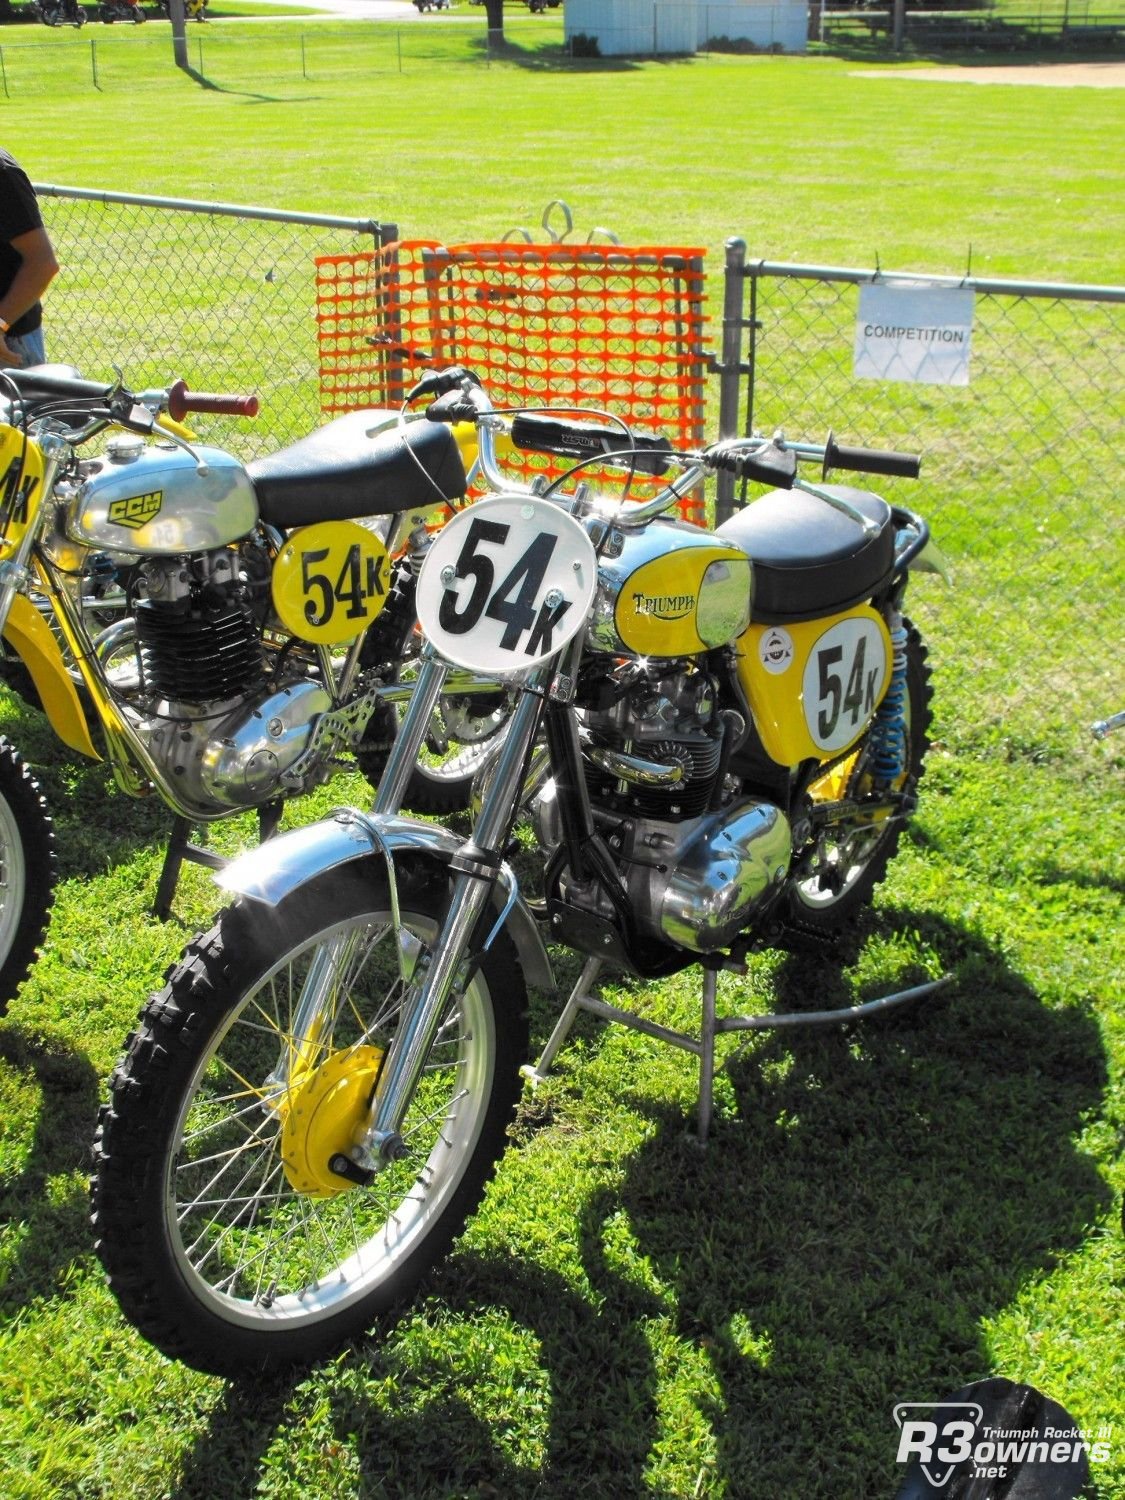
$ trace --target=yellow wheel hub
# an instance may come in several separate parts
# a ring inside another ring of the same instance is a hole
[[[364,1118],[383,1054],[381,1048],[361,1046],[333,1053],[321,1065],[298,1078],[287,1099],[281,1134],[282,1163],[289,1183],[298,1192],[317,1198],[330,1197],[352,1189],[357,1185],[331,1171],[328,1164],[335,1154],[350,1156],[356,1131]]]

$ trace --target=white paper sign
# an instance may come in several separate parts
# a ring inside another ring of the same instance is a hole
[[[968,385],[974,298],[972,290],[936,288],[910,283],[883,283],[861,285],[854,348],[854,375],[859,378],[946,385]]]

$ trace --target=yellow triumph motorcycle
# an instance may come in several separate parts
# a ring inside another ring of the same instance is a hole
[[[285,800],[325,781],[346,751],[377,782],[411,684],[404,663],[416,649],[415,572],[436,520],[464,497],[471,456],[447,427],[382,409],[351,412],[287,447],[245,466],[224,450],[198,442],[181,422],[194,412],[254,416],[257,398],[190,393],[182,383],[142,393],[83,379],[67,366],[39,366],[0,377],[0,679],[46,714],[59,739],[78,755],[106,759],[126,794],[160,796],[175,818],[154,907],[166,916],[183,859],[220,863],[188,836],[193,827],[257,808],[263,838],[275,828]],[[40,790],[13,745],[0,737],[0,1012],[28,971],[48,920],[54,876],[51,822]],[[494,683],[463,672],[437,703],[406,793],[407,804],[425,812],[466,803],[475,761],[506,715],[506,695]],[[100,451],[86,456],[87,445],[104,436]]]
[[[188,950],[148,1005],[113,1078],[96,1137],[93,1201],[98,1250],[124,1314],[159,1348],[202,1369],[227,1374],[318,1359],[410,1291],[460,1231],[504,1149],[527,1044],[527,987],[553,988],[547,941],[574,948],[587,962],[532,1078],[544,1073],[579,1008],[635,1023],[700,1056],[700,1135],[710,1120],[717,974],[762,945],[803,943],[833,934],[869,901],[914,807],[931,714],[926,649],[902,610],[910,572],[942,567],[924,520],[866,490],[798,477],[800,460],[908,476],[918,471],[911,456],[754,438],[730,441],[678,458],[617,433],[610,461],[621,469],[678,475],[648,502],[543,481],[527,489],[506,485],[492,449],[499,435],[606,463],[604,427],[527,413],[500,418],[471,376],[454,370],[428,414],[437,423],[474,418],[492,493],[446,523],[422,563],[418,594],[424,661],[371,813],[351,808],[248,853],[218,878],[238,898]],[[397,813],[431,710],[450,674],[467,670],[508,682],[516,705],[479,773],[469,836]],[[703,1030],[698,1043],[606,1006],[591,993],[604,965],[654,979],[695,964],[703,970]],[[669,514],[708,472],[725,468],[770,490],[712,532]],[[544,862],[542,899],[525,901],[507,856],[514,826],[530,818]]]

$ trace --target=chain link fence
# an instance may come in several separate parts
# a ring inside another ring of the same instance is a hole
[[[724,433],[783,430],[796,439],[834,432],[839,441],[922,452],[922,480],[864,480],[894,501],[922,512],[954,568],[954,590],[926,580],[912,590],[912,610],[941,642],[935,654],[957,720],[944,733],[1001,733],[1006,743],[1040,754],[1059,730],[1087,737],[1089,723],[1125,706],[1120,630],[1125,589],[1125,523],[1119,474],[1125,426],[1125,288],[1073,287],[747,262],[742,241],[728,241],[720,425]],[[973,294],[969,385],[958,386],[857,378],[854,373],[860,288],[902,281],[914,287],[960,288]],[[728,485],[719,508],[739,499]]]
[[[955,567],[955,590],[925,580],[913,593],[913,610],[940,636],[941,704],[955,704],[956,733],[993,732],[1038,750],[1060,726],[1086,735],[1088,723],[1125,707],[1125,678],[1118,641],[1125,586],[1125,520],[1121,507],[1119,449],[1125,433],[1125,288],[1053,287],[1038,284],[911,276],[914,285],[958,286],[974,293],[970,383],[962,387],[855,378],[852,354],[861,287],[900,279],[892,273],[746,262],[742,241],[729,242],[717,410],[701,416],[706,431],[774,430],[812,439],[833,430],[842,442],[919,450],[925,455],[921,482],[873,481],[889,498],[924,512]],[[365,257],[398,241],[392,224],[37,185],[44,217],[63,268],[47,300],[48,357],[76,365],[88,378],[111,378],[115,368],[136,388],[183,378],[191,388],[258,392],[264,411],[256,423],[208,418],[204,436],[248,460],[313,430],[324,420],[318,316],[318,261],[332,255]]]
[[[320,422],[316,257],[327,252],[370,252],[398,236],[391,224],[36,184],[44,221],[63,269],[53,285],[44,311],[48,358],[77,366],[88,379],[111,379],[116,369],[133,389],[164,385],[181,376],[189,388],[260,393],[263,413],[256,423],[217,418],[208,419],[206,437],[247,460],[313,430]]]

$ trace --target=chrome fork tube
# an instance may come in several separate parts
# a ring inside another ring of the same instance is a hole
[[[447,666],[435,653],[428,642],[421,652],[421,666],[409,698],[409,707],[394,741],[380,782],[373,809],[375,814],[393,814],[399,812],[409,779],[423,745],[433,711],[436,707],[448,670]]]
[[[524,764],[537,733],[543,698],[554,670],[549,666],[533,673],[512,718],[511,728],[472,838],[452,863],[454,874],[452,894],[439,943],[417,971],[418,985],[404,1000],[399,1028],[389,1048],[378,1079],[367,1125],[357,1144],[356,1158],[364,1168],[376,1168],[406,1151],[399,1131],[434,1039],[460,977],[465,976],[464,960],[497,876],[501,843],[507,838],[522,783]]]

